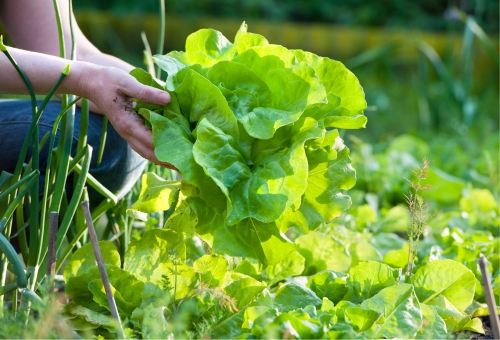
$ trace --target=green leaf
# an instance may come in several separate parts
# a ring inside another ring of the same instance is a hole
[[[178,206],[172,214],[167,220],[164,225],[164,229],[168,229],[174,231],[184,239],[187,239],[195,236],[195,227],[198,221],[196,214],[192,211],[191,207],[185,199],[180,202]]]
[[[332,158],[329,154],[332,148],[322,146],[307,154],[309,172],[307,180],[307,188],[302,198],[300,206],[298,210],[289,209],[283,214],[281,223],[284,223],[284,229],[293,226],[305,231],[314,230],[323,222],[328,222],[338,216],[351,205],[350,197],[342,193],[342,190],[346,190],[352,188],[355,184],[356,178],[355,172],[350,163],[349,150],[338,136],[338,132],[336,131],[327,138],[332,138],[336,141],[333,147],[336,156]]]
[[[433,307],[425,304],[420,305],[422,312],[423,320],[421,329],[417,332],[417,339],[444,339],[448,337],[446,325],[444,321]]]
[[[346,278],[344,274],[339,272],[331,271],[322,271],[310,277],[308,280],[307,286],[316,293],[319,298],[328,298],[328,300],[336,304],[343,299],[346,294],[348,290],[346,283]]]
[[[374,323],[378,321],[383,313],[372,310],[368,310],[361,307],[355,306],[357,307],[349,307],[345,308],[344,312],[345,320],[350,323],[355,331],[359,333],[364,331],[372,327]]]
[[[266,284],[262,282],[258,281],[253,278],[245,276],[234,281],[224,288],[224,291],[230,296],[236,300],[237,304],[237,308],[240,310],[246,306],[264,290],[266,286]]]
[[[111,286],[118,310],[123,315],[131,315],[134,310],[142,304],[141,294],[144,288],[144,282],[138,280],[133,276],[118,267],[112,266],[107,266],[107,271]],[[88,287],[89,291],[93,294],[93,299],[101,306],[109,310],[109,305],[102,280],[99,278],[89,282]]]
[[[401,284],[388,287],[383,289],[376,295],[362,302],[361,307],[368,309],[373,310],[382,314],[377,326],[373,331],[373,336],[377,338],[383,337],[390,338],[411,338],[415,336],[417,332],[422,326],[422,313],[420,309],[420,305],[412,285],[408,284]]]
[[[443,295],[440,295],[428,303],[428,305],[435,309],[438,314],[444,321],[448,330],[452,330],[463,318],[464,315],[455,308]]]
[[[339,241],[330,236],[328,236],[318,232],[314,232],[309,234],[298,237],[295,241],[297,247],[297,251],[306,259],[304,275],[310,275],[325,270],[334,270],[343,272],[347,272],[350,266],[351,259],[344,245]]]
[[[89,269],[97,266],[94,251],[91,243],[88,243],[74,252],[65,268],[63,273],[65,281],[72,277],[79,276]],[[111,265],[119,267],[121,266],[120,256],[113,243],[106,241],[100,241],[99,246],[105,265]]]
[[[274,309],[268,307],[262,306],[253,306],[245,309],[244,314],[244,321],[241,328],[243,332],[252,332],[255,337],[261,337],[262,335],[258,330],[262,329],[274,320],[278,316],[278,312]]]
[[[313,291],[306,287],[297,284],[293,282],[291,282],[281,286],[276,293],[274,300],[274,305],[280,312],[284,312],[303,307],[310,306],[320,307],[322,305],[322,301]]]
[[[263,36],[253,33],[247,32],[247,23],[243,22],[235,37],[233,48],[234,52],[240,54],[245,51],[255,46],[264,46],[269,44],[267,40]]]
[[[145,232],[140,240],[131,241],[125,256],[123,269],[128,272],[140,280],[146,282],[150,280],[153,273],[157,267],[161,264],[169,262],[175,259],[182,261],[185,259],[185,246],[177,233],[169,230],[154,229]]]
[[[186,75],[182,83],[175,91],[183,113],[188,119],[190,123],[195,123],[201,121],[204,117],[211,123],[216,126],[227,134],[232,136],[235,140],[239,140],[238,135],[238,130],[237,121],[225,98],[217,86],[214,85],[208,80],[196,72],[189,70]]]
[[[215,255],[205,255],[200,258],[196,260],[193,264],[194,269],[201,273],[201,282],[208,284],[211,287],[221,286],[225,276],[228,270],[228,261],[224,257]]]
[[[325,87],[327,92],[335,95],[341,98],[341,107],[348,109],[352,116],[360,114],[365,110],[367,105],[364,96],[363,90],[354,74],[347,69],[342,63],[326,58],[320,57],[312,53],[299,50],[292,50],[299,62],[303,61],[315,69],[317,75],[320,79],[321,83]]]
[[[209,176],[205,174],[202,167],[195,162],[193,154],[193,145],[192,136],[188,135],[181,127],[168,119],[153,113],[151,115],[151,123],[153,127],[153,142],[155,146],[155,154],[159,160],[172,164],[177,168],[187,181],[200,189],[200,196],[213,205],[221,209],[226,209],[225,196]]]
[[[169,209],[174,200],[174,192],[180,189],[180,181],[168,181],[163,179],[154,173],[150,172],[142,174],[141,183],[141,189],[138,200],[128,209],[131,210],[136,210],[145,213],[163,212]]]
[[[407,265],[408,261],[408,250],[404,249],[399,249],[401,250],[394,250],[390,251],[384,256],[383,261],[383,262],[392,267],[397,268],[403,268]]]
[[[108,331],[112,333],[116,332],[119,326],[116,320],[110,316],[98,313],[82,306],[70,303],[65,307],[65,311],[71,315],[79,317],[70,321],[70,323],[75,330],[85,330],[94,329],[99,327],[103,327]],[[85,322],[86,326],[83,325],[81,321]]]
[[[274,265],[270,265],[264,270],[263,275],[269,282],[269,287],[278,282],[282,281],[291,276],[296,276],[301,274],[304,270],[305,265],[305,261],[304,257],[300,255],[297,251],[293,251],[282,261]]]
[[[415,287],[416,294],[421,302],[427,304],[440,295],[446,297],[459,311],[463,312],[472,302],[474,295],[476,282],[474,275],[470,270],[461,263],[451,260],[435,260],[421,267],[412,277],[412,282]]]
[[[352,261],[351,265],[354,266],[361,262],[372,261],[381,261],[382,257],[378,250],[373,245],[366,241],[361,241],[353,243],[349,247],[349,251],[352,257]]]
[[[186,41],[186,51],[191,63],[199,63],[205,66],[209,66],[222,58],[226,52],[227,52],[231,49],[232,45],[220,32],[212,29],[202,29],[189,35]]]
[[[485,333],[481,319],[477,318],[471,318],[471,316],[466,316],[453,328],[452,333],[454,333],[462,331],[470,331],[481,334],[485,334]]]
[[[347,285],[350,290],[349,296],[351,301],[356,302],[361,302],[375,295],[385,288],[397,284],[396,277],[399,275],[397,271],[380,262],[369,261],[360,263],[349,271],[349,276],[347,280]]]
[[[191,267],[177,260],[173,259],[171,261],[159,263],[152,273],[149,279],[150,281],[163,289],[169,291],[171,295],[177,300],[185,298],[196,286],[201,276]]]

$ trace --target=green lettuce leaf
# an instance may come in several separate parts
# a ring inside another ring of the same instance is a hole
[[[435,260],[419,268],[417,272],[412,277],[412,282],[415,287],[415,291],[420,301],[427,304],[432,301],[440,295],[446,297],[458,311],[463,312],[471,305],[474,297],[476,281],[473,273],[461,263],[451,260]]]

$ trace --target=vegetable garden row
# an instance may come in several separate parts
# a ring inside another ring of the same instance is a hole
[[[484,256],[495,302],[500,298],[498,178],[495,174],[498,155],[489,160],[490,169],[476,171],[476,178],[495,185],[489,190],[454,177],[434,166],[447,155],[433,154],[429,162],[425,157],[434,145],[407,135],[396,139],[378,154],[370,146],[352,137],[352,156],[343,130],[365,128],[366,97],[358,80],[342,63],[307,52],[271,44],[262,36],[248,32],[244,22],[232,43],[216,30],[204,29],[191,34],[186,41],[186,51],[153,56],[147,72],[138,68],[130,73],[142,83],[169,91],[173,100],[165,107],[138,102],[135,108],[152,131],[156,157],[176,167],[181,175],[152,165],[125,199],[118,202],[87,173],[91,149],[83,145],[75,156],[54,153],[58,163],[78,172],[73,198],[66,199],[62,183],[44,191],[42,201],[25,199],[31,218],[12,231],[12,219],[23,220],[23,199],[39,176],[34,161],[13,175],[0,177],[0,200],[8,202],[1,221],[2,279],[1,295],[6,306],[0,329],[1,337],[198,338],[325,338],[410,338],[429,339],[484,334],[491,337],[496,324],[484,326],[493,308],[477,259]],[[111,288],[95,260],[96,243],[87,241],[86,226],[77,204],[86,199],[85,182],[108,197],[90,216],[100,232],[98,247]],[[24,228],[30,228],[29,248],[22,247],[19,257],[7,239],[22,236]],[[51,238],[47,202],[62,215],[58,234]],[[60,276],[42,272],[52,265],[62,275],[64,291],[61,296],[53,292]],[[51,260],[51,249],[58,250],[57,258]],[[36,223],[40,209],[42,229]],[[56,326],[48,331],[47,321]],[[71,112],[60,119],[71,119]],[[481,155],[474,159],[481,165]],[[23,297],[18,307],[18,293]]]

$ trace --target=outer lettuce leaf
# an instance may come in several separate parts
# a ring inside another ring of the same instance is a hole
[[[476,281],[473,273],[469,269],[459,262],[451,260],[435,260],[421,267],[412,277],[412,282],[415,287],[415,290],[420,301],[428,304],[441,295],[448,299],[458,311],[463,312],[471,305],[474,297]]]
[[[279,263],[291,252],[295,249],[295,245],[282,233],[275,222],[269,223],[264,223],[254,219],[248,218],[234,225],[229,226],[225,220],[224,212],[208,205],[201,199],[194,197],[189,199],[191,205],[198,216],[198,222],[196,229],[198,235],[212,247],[214,251],[225,253],[232,256],[258,258],[264,265],[270,265]]]
[[[361,307],[381,313],[382,315],[378,322],[380,325],[374,326],[373,334],[365,334],[372,338],[413,338],[422,325],[422,313],[420,307],[419,301],[415,293],[412,285],[408,284],[401,284],[388,287],[382,290],[376,295],[371,298],[366,300],[361,303]]]
[[[320,57],[312,53],[299,50],[294,50],[293,52],[299,62],[303,61],[315,69],[317,75],[328,92],[333,94],[341,98],[341,107],[349,109],[351,117],[360,114],[366,109],[367,105],[364,96],[363,90],[354,74],[350,71],[341,63],[328,58]]]
[[[146,213],[162,212],[168,210],[174,200],[174,192],[179,190],[181,182],[179,181],[168,181],[163,179],[154,173],[149,172],[142,175],[141,182],[141,189],[138,200],[128,209],[133,210],[137,210]]]
[[[307,154],[309,173],[307,180],[307,187],[305,192],[301,199],[300,208],[295,210],[291,207],[281,216],[280,220],[283,231],[291,227],[296,227],[306,232],[317,228],[321,223],[328,222],[337,217],[342,211],[347,209],[351,204],[350,197],[340,191],[352,188],[355,183],[355,172],[350,163],[349,150],[338,136],[338,132],[331,131],[327,138],[334,138],[335,142],[333,149],[329,149],[328,143],[312,145],[308,148]]]
[[[141,239],[130,242],[128,249],[125,255],[123,268],[140,280],[145,282],[149,281],[154,271],[160,264],[170,262],[174,259],[185,260],[185,245],[179,237],[177,233],[169,230],[154,229],[145,233]]]
[[[269,44],[266,38],[258,34],[247,32],[248,25],[244,22],[243,22],[235,37],[234,44],[232,48],[232,54],[239,54],[253,47],[258,46],[264,46]]]
[[[155,154],[159,160],[173,164],[190,183],[196,186],[200,189],[200,196],[208,202],[219,208],[224,209],[226,204],[224,195],[211,178],[205,174],[202,167],[195,162],[193,154],[193,145],[192,136],[188,135],[181,127],[170,120],[161,116],[151,112],[150,119],[153,129],[153,142],[155,146]]]
[[[297,251],[306,259],[305,268],[303,275],[311,275],[324,270],[334,270],[343,272],[347,272],[350,266],[351,258],[344,245],[339,241],[335,239],[330,235],[326,235],[318,232],[314,232],[299,237],[294,241],[297,246]]]

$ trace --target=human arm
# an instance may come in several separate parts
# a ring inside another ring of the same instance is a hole
[[[81,61],[70,61],[49,55],[12,48],[8,48],[11,54],[30,81],[36,93],[47,93],[56,82],[65,66],[70,63],[71,67],[68,75],[61,84],[57,92],[61,94],[69,93],[88,98],[106,115],[119,134],[125,139],[136,152],[155,163],[172,168],[170,164],[160,162],[154,154],[151,131],[147,129],[140,118],[132,109],[132,98],[137,98],[145,102],[162,105],[169,103],[170,97],[166,92],[140,84],[137,80],[124,71],[117,68],[101,66]],[[0,52],[0,68],[2,72],[0,79],[0,93],[11,94],[27,94],[28,90],[12,65],[5,55]]]
[[[59,44],[57,24],[52,0],[0,0],[0,19],[8,32],[16,47],[22,49],[51,55],[55,56],[59,56]],[[71,13],[73,21],[73,29],[76,46],[76,60],[85,61],[104,66],[109,66],[116,67],[129,73],[134,67],[120,59],[110,55],[100,52],[84,35],[80,29],[74,17],[73,13]],[[69,60],[72,43],[70,21],[69,4],[67,0],[57,0],[61,20],[65,46],[66,56]]]
[[[166,104],[169,100],[168,93],[142,85],[127,73],[132,70],[133,66],[115,57],[102,53],[87,40],[74,20],[73,27],[76,44],[76,62],[72,62],[70,75],[61,84],[59,93],[71,93],[88,98],[91,102],[91,111],[105,114],[118,133],[143,157],[163,166],[172,167],[168,164],[159,162],[154,155],[151,132],[146,129],[142,121],[131,109],[131,99],[135,98],[157,104]],[[0,0],[0,18],[11,38],[19,49],[9,49],[33,84],[37,93],[47,93],[54,84],[68,61],[53,56],[59,56],[59,45],[57,24],[52,0]],[[6,72],[0,80],[0,93],[28,93],[26,88],[5,56],[0,55],[0,68]],[[68,58],[71,50],[70,17],[68,1],[58,0],[59,10],[61,15],[66,53]]]

